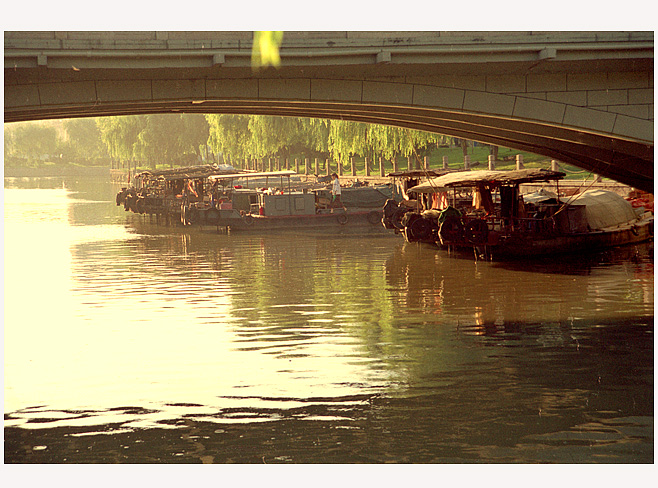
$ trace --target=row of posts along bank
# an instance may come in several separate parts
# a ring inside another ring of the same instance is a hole
[[[322,161],[317,157],[312,161],[308,158],[291,160],[287,158],[247,159],[232,161],[235,169],[268,172],[294,169],[297,174],[307,176],[315,176],[330,175],[335,171],[340,177],[344,176],[374,178],[385,178],[388,172],[392,172],[430,169],[427,156],[421,159],[408,156],[405,165],[398,162],[397,157],[388,162],[382,156],[376,161],[366,157],[364,167],[364,174],[357,174],[357,167],[354,156],[350,158],[349,170],[345,165],[327,158]],[[130,183],[135,174],[145,169],[141,167],[137,169],[138,161],[127,161],[129,162],[114,163],[110,172],[112,181],[116,183]],[[469,169],[481,166],[479,162],[472,162],[470,156],[466,154],[463,161],[463,169]],[[495,171],[497,162],[508,162],[508,160],[497,161],[494,155],[488,155],[487,169]],[[517,170],[524,168],[523,154],[517,154],[515,160]],[[560,171],[558,161],[551,160],[551,171]],[[441,168],[449,169],[448,156],[443,156]],[[597,176],[595,181],[600,181],[601,177]]]

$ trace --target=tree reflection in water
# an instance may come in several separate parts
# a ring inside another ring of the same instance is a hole
[[[50,291],[49,308],[6,306],[5,463],[339,463],[596,462],[651,463],[653,458],[653,244],[574,259],[496,263],[460,258],[428,246],[404,243],[396,236],[335,235],[293,232],[260,236],[220,234],[159,225],[115,207],[112,198],[98,197],[99,188],[68,182],[70,194],[61,210],[68,218],[55,221],[65,231],[44,257],[32,254],[33,247],[10,241],[13,263],[7,267],[10,297],[28,290]],[[8,198],[5,203],[5,236],[37,235],[41,224]],[[51,259],[60,267],[45,266]]]

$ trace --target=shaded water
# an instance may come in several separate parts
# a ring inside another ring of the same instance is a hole
[[[455,257],[429,246],[404,244],[399,236],[286,232],[263,235],[229,235],[158,225],[115,206],[112,185],[80,179],[9,179],[5,179],[5,463],[511,463],[651,463],[653,454],[653,244],[629,247],[592,256],[525,263],[493,263]]]

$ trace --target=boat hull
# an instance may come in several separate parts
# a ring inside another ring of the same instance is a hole
[[[457,249],[473,253],[473,248],[494,258],[511,258],[595,252],[614,247],[639,243],[653,239],[653,218],[638,221],[632,224],[623,225],[613,229],[609,229],[548,237],[534,237],[512,236],[493,245],[479,246],[449,243],[445,243],[442,247],[449,249]]]
[[[361,211],[345,212],[341,210],[334,213],[321,213],[310,215],[273,216],[247,215],[238,217],[234,213],[230,216],[220,216],[216,226],[226,228],[232,232],[259,232],[271,230],[291,230],[316,228],[342,230],[347,229],[387,231],[381,223],[381,211]]]

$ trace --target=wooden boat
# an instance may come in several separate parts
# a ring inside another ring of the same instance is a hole
[[[418,212],[423,208],[423,202],[418,197],[417,193],[410,192],[410,189],[440,176],[460,170],[440,169],[428,169],[424,170],[412,170],[392,172],[386,175],[391,178],[394,189],[394,197],[385,202],[383,213],[382,223],[385,228],[394,230],[397,233],[401,233],[405,229],[407,222],[405,216],[409,217],[414,215],[414,211]]]
[[[332,206],[328,190],[307,188],[300,190],[293,190],[289,178],[297,173],[291,171],[213,176],[209,179],[219,182],[223,188],[230,187],[229,191],[223,193],[232,195],[231,201],[220,202],[217,207],[206,211],[205,223],[235,231],[249,231],[309,228],[331,228],[356,227],[360,229],[379,230],[382,217],[382,204],[387,198],[386,192],[377,187],[342,188],[343,206],[337,207]],[[280,185],[271,188],[266,180],[262,187],[263,177],[267,180],[277,176],[281,178]],[[236,204],[237,196],[246,191],[249,206]],[[252,190],[246,190],[240,185],[233,184],[240,180],[247,182],[251,180]]]
[[[124,188],[117,195],[117,205],[123,204],[127,211],[162,216],[169,222],[179,222],[183,225],[207,226],[241,231],[250,230],[289,229],[314,227],[329,228],[339,228],[352,227],[381,230],[382,206],[391,194],[389,187],[343,187],[343,207],[332,208],[329,192],[323,184],[321,188],[306,187],[299,190],[292,187],[291,178],[297,174],[293,171],[261,172],[238,172],[229,167],[199,166],[156,172],[147,171],[136,175],[136,187],[128,189]]]
[[[116,206],[123,205],[125,210],[134,213],[156,215],[164,218],[168,221],[184,221],[185,207],[198,202],[202,202],[212,194],[212,189],[208,179],[211,175],[236,174],[235,168],[227,165],[200,165],[161,170],[148,170],[135,175],[133,187],[128,188],[124,187],[116,195]]]
[[[467,251],[492,257],[520,257],[550,254],[586,252],[653,239],[653,212],[634,211],[630,203],[616,193],[602,190],[591,190],[567,197],[559,197],[559,182],[566,174],[559,172],[531,169],[511,171],[467,171],[449,174],[432,179],[408,190],[419,195],[419,201],[435,205],[406,216],[403,232],[406,240],[432,242],[444,248]],[[520,193],[520,184],[539,182],[554,182],[557,190],[553,193],[544,189],[539,192],[524,194]],[[470,192],[470,205],[458,204],[458,193]]]

